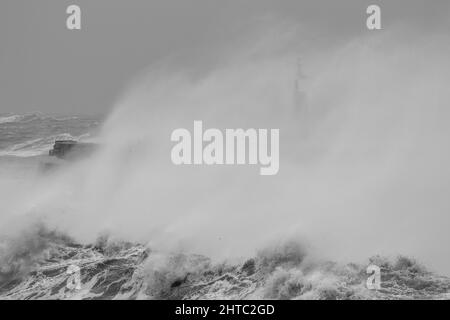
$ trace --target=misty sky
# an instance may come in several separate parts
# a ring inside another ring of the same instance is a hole
[[[0,4],[0,113],[22,113],[39,111],[61,114],[102,114],[107,112],[130,80],[151,64],[171,56],[181,67],[205,70],[212,67],[223,46],[258,28],[262,28],[274,21],[285,23],[300,23],[310,36],[309,40],[326,47],[369,32],[365,27],[365,8],[370,4],[379,4],[382,9],[382,21],[384,29],[400,24],[410,28],[419,36],[445,29],[450,30],[450,2],[446,0],[367,1],[363,0],[344,1],[264,0],[114,0],[38,0],[2,0]],[[66,7],[71,4],[80,5],[82,12],[82,31],[70,31],[66,29]]]

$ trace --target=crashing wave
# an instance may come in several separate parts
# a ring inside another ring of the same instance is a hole
[[[12,115],[10,116],[6,116],[0,117],[0,124],[16,122],[21,121],[23,118],[23,116],[19,115]]]
[[[28,157],[40,155],[47,154],[56,140],[69,140],[80,141],[90,136],[91,135],[87,133],[79,136],[73,136],[68,133],[59,134],[53,135],[47,137],[34,139],[13,145],[5,149],[0,151],[0,156],[7,156]]]
[[[262,250],[254,257],[240,263],[217,263],[202,255],[176,253],[166,254],[139,244],[112,240],[105,236],[99,238],[96,243],[89,245],[78,244],[65,235],[39,227],[17,239],[5,239],[0,247],[0,299],[450,299],[450,279],[433,274],[412,259],[400,256],[394,261],[380,257],[372,257],[368,263],[377,263],[381,269],[381,290],[370,290],[366,288],[366,266],[352,263],[345,265],[332,262],[316,261],[310,257],[302,245],[297,242],[290,242]],[[80,285],[79,289],[68,286],[72,276],[68,273],[69,266],[77,266],[80,271]]]

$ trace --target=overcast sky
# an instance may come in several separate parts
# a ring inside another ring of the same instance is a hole
[[[347,1],[285,0],[73,0],[1,0],[0,5],[0,113],[21,113],[38,111],[62,114],[102,114],[107,112],[128,82],[142,70],[161,59],[175,55],[182,66],[202,69],[214,64],[214,56],[220,46],[252,30],[256,24],[260,27],[273,21],[302,24],[313,39],[323,44],[344,41],[368,32],[365,26],[365,9],[370,4],[379,4],[382,9],[383,29],[399,24],[409,25],[418,35],[449,30],[450,1],[446,0]],[[66,29],[66,7],[71,4],[80,5],[82,12],[82,31],[70,31]]]

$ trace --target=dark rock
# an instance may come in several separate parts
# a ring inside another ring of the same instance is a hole
[[[58,158],[66,158],[70,156],[70,158],[76,157],[82,155],[87,155],[93,152],[97,147],[97,145],[93,143],[83,143],[72,140],[56,140],[52,150],[48,151],[50,156],[54,156]]]

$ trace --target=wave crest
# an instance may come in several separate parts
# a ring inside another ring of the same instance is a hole
[[[366,265],[353,263],[343,264],[312,259],[302,243],[291,241],[262,250],[254,257],[240,263],[214,262],[206,256],[176,252],[163,252],[138,244],[113,239],[104,234],[93,244],[84,245],[75,243],[68,237],[56,231],[38,225],[24,233],[20,239],[10,239],[3,241],[0,250],[0,299],[406,299],[450,299],[450,279],[438,276],[428,271],[413,259],[403,256],[393,259],[378,256],[370,258],[368,263],[378,263],[382,271],[382,289],[377,291],[366,289]],[[69,276],[66,271],[71,264],[81,268],[81,290],[71,290],[66,287]]]

